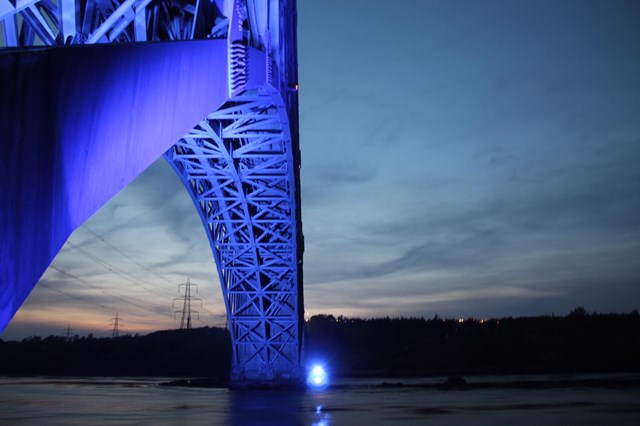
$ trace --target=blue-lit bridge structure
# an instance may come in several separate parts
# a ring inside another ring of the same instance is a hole
[[[159,157],[163,155],[181,179],[201,218],[211,246],[222,287],[232,341],[231,386],[298,384],[304,380],[302,355],[303,331],[302,255],[303,243],[300,214],[296,28],[296,0],[0,0],[0,203],[0,330],[5,328],[69,236],[80,225]]]

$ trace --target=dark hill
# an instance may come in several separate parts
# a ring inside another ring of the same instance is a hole
[[[227,377],[230,366],[230,340],[228,331],[224,329],[203,327],[198,329],[161,331],[142,336],[125,336],[114,338],[79,337],[69,340],[63,337],[51,336],[43,339],[29,338],[19,342],[0,342],[0,375],[11,375],[136,376],[156,376],[177,377],[194,376]]]

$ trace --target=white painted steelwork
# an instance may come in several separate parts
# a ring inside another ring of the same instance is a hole
[[[290,138],[284,105],[276,91],[259,90],[230,100],[222,109],[211,114],[173,147],[165,156],[185,182],[206,226],[221,280],[234,344],[232,377],[264,381],[292,379],[292,374],[298,374],[300,348],[299,335],[297,264],[295,183]]]

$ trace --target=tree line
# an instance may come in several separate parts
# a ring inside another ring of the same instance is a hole
[[[409,376],[583,372],[623,372],[640,370],[640,316],[637,311],[627,314],[589,314],[580,307],[567,316],[547,316],[482,320],[475,319],[395,318],[362,319],[320,315],[312,317],[305,323],[305,356],[308,361],[325,363],[334,377]],[[161,331],[142,336],[123,336],[114,338],[76,337],[70,339],[63,337],[27,338],[19,342],[0,341],[0,375],[21,376],[45,375],[68,376],[145,376],[226,378],[231,365],[231,348],[229,332],[225,329],[204,327],[199,329]]]
[[[21,376],[47,375],[54,376],[135,376],[186,377],[190,376],[225,377],[228,373],[231,361],[230,339],[227,329],[203,327],[194,329],[160,331],[141,336],[128,335],[110,338],[96,338],[92,336],[67,338],[59,336],[49,336],[45,338],[30,337],[18,342],[4,342],[0,339],[0,375]]]
[[[588,314],[581,308],[576,308],[568,317],[548,316],[483,320],[469,319],[412,318],[398,319],[353,319],[323,315],[311,318],[307,324],[307,357],[325,360],[337,376],[392,376],[547,373],[574,372],[620,372],[640,370],[640,317],[637,311],[627,314]]]

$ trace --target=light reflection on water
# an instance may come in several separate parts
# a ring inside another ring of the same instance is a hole
[[[592,388],[558,389],[511,389],[497,388],[466,390],[446,390],[415,388],[376,388],[382,380],[357,380],[320,392],[248,391],[234,392],[223,389],[207,389],[168,387],[157,386],[161,379],[107,379],[103,378],[75,379],[22,379],[0,378],[0,424],[23,425],[59,424],[72,425],[173,425],[178,424],[201,425],[309,425],[322,426],[352,424],[404,424],[455,425],[459,424],[492,425],[500,424],[595,425],[601,424],[640,425],[640,389],[596,389]]]

